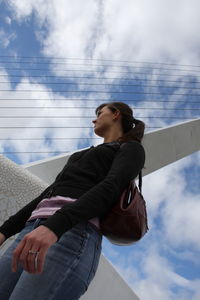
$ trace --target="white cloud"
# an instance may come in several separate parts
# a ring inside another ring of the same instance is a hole
[[[191,245],[199,250],[200,250],[200,242],[198,238],[199,234],[200,218],[199,220],[200,208],[199,195],[195,195],[189,192],[185,189],[178,195],[179,192],[174,194],[174,197],[172,198],[173,204],[166,203],[166,207],[162,210],[165,217],[163,221],[165,228],[164,233],[168,241],[176,246],[182,246],[186,247]]]
[[[4,46],[2,47],[7,48],[10,44],[16,37],[16,34],[14,33],[9,34],[7,33],[2,29],[0,29],[0,42],[1,46]]]
[[[139,297],[140,299],[145,300],[157,299],[168,300],[172,300],[177,299],[186,300],[190,299],[195,300],[200,296],[200,280],[196,279],[189,279],[179,274],[177,266],[170,261],[162,250],[162,246],[160,244],[164,241],[160,240],[151,240],[148,246],[142,247],[133,247],[129,254],[123,255],[119,253],[112,257],[107,257],[113,261],[114,261],[113,266],[117,269],[124,279],[128,282],[130,286]],[[117,251],[114,247],[114,251],[117,252]]]
[[[195,300],[200,296],[200,290],[199,286],[200,280],[196,280],[188,279],[178,273],[175,266],[164,256],[159,248],[159,242],[151,242],[151,245],[149,245],[148,249],[141,248],[138,250],[133,248],[128,255],[124,256],[119,252],[116,260],[114,256],[114,263],[113,265],[133,289],[140,299],[145,300],[157,299],[168,300],[172,300],[177,299],[186,300],[190,299]]]
[[[196,153],[192,155],[153,173],[144,178],[144,186],[143,190],[149,209],[151,216],[151,222],[154,223],[157,217],[161,218],[161,229],[166,243],[170,244],[174,247],[191,247],[200,250],[200,245],[198,235],[198,229],[200,226],[200,220],[199,215],[200,211],[199,194],[193,193],[190,189],[190,187],[187,181],[188,176],[194,176],[191,172],[193,166],[197,160],[199,154]],[[184,176],[183,173],[184,168],[190,168],[190,173]]]
[[[22,1],[18,0],[14,1],[10,0],[12,1],[8,1],[8,2],[10,5],[10,7],[14,8],[15,16],[16,18],[20,19],[30,15],[32,12],[32,3],[29,1]]]
[[[44,53],[51,56],[58,57],[77,57],[86,58],[90,57],[95,58],[129,60],[144,60],[161,61],[166,60],[170,62],[195,64],[198,59],[199,39],[198,34],[198,30],[200,23],[200,5],[197,0],[185,1],[162,1],[157,0],[149,1],[127,0],[123,2],[114,0],[102,1],[91,0],[86,3],[79,0],[72,1],[54,0],[46,2],[39,0],[30,1],[20,0],[10,0],[10,5],[14,10],[18,18],[22,19],[28,17],[34,12],[38,19],[40,26],[45,26],[47,31],[46,38],[41,41],[44,48]]]
[[[13,22],[12,21],[10,17],[6,16],[5,19],[5,23],[9,25]]]

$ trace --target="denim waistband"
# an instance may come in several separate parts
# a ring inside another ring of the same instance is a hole
[[[101,237],[102,235],[102,231],[101,233],[100,229],[90,222],[86,223],[88,224],[88,226],[92,227],[92,229],[96,231]]]
[[[93,223],[86,221],[87,222],[80,223],[80,225],[85,223],[87,227],[88,230],[91,230],[96,232],[96,234],[97,232],[99,236],[102,237],[102,233],[99,228],[96,227]],[[36,218],[38,219],[33,219],[29,221],[26,222],[29,223],[33,223],[37,221],[37,223],[41,221],[43,221],[47,219],[48,218]],[[79,225],[78,223],[76,226]]]

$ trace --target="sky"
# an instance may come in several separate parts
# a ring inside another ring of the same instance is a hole
[[[198,118],[200,109],[199,103],[200,41],[199,37],[200,19],[200,3],[196,0],[150,0],[125,0],[89,1],[50,0],[46,1],[36,0],[9,0],[0,2],[0,153],[19,164],[23,164],[90,146],[99,144],[103,141],[94,134],[91,121],[95,118],[95,108],[103,102],[124,101],[132,107],[135,117],[144,121],[146,125],[146,132]],[[200,300],[200,241],[199,237],[200,217],[200,189],[199,185],[200,153],[196,153],[143,177],[143,194],[147,204],[148,211],[149,231],[139,243],[126,247],[114,246],[104,239],[103,252],[138,296],[143,300],[161,299],[166,300]]]

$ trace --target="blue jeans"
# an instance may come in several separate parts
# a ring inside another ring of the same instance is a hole
[[[13,243],[6,251],[0,260],[0,300],[50,300],[77,300],[85,293],[96,272],[98,266],[101,250],[102,235],[97,232],[90,223],[86,222],[78,224],[70,230],[63,234],[59,240],[49,248],[46,257],[43,272],[40,274],[31,274],[23,270],[23,269],[19,264],[17,272],[13,273],[11,269],[12,253],[21,239],[28,233],[40,225],[41,219],[38,219],[33,221],[27,222],[25,227],[21,232]]]

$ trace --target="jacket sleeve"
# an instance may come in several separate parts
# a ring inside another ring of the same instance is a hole
[[[26,205],[15,214],[13,215],[3,223],[0,228],[0,232],[4,234],[6,238],[6,239],[15,234],[21,231],[24,227],[26,222],[30,216],[32,212],[36,207],[48,190],[50,186],[49,186],[37,197]]]
[[[101,218],[109,211],[121,194],[131,180],[137,177],[144,165],[145,159],[145,152],[143,146],[139,143],[135,141],[129,141],[131,142],[124,143],[117,152],[115,156],[110,169],[105,178],[99,183],[85,193],[74,202],[65,205],[54,214],[42,223],[42,224],[50,229],[60,238],[63,233],[70,229],[78,223],[92,218],[97,216]]]
[[[8,218],[0,227],[0,232],[4,234],[6,238],[6,239],[15,234],[21,231],[25,226],[25,224],[28,219],[31,215],[32,211],[36,208],[39,203],[44,197],[49,190],[50,189],[58,182],[60,177],[64,171],[65,167],[66,166],[68,162],[66,164],[61,171],[57,176],[54,182],[45,189],[41,194],[26,205],[16,213]],[[71,155],[68,161],[71,160],[87,151],[89,149],[85,149],[85,150],[79,152]]]

